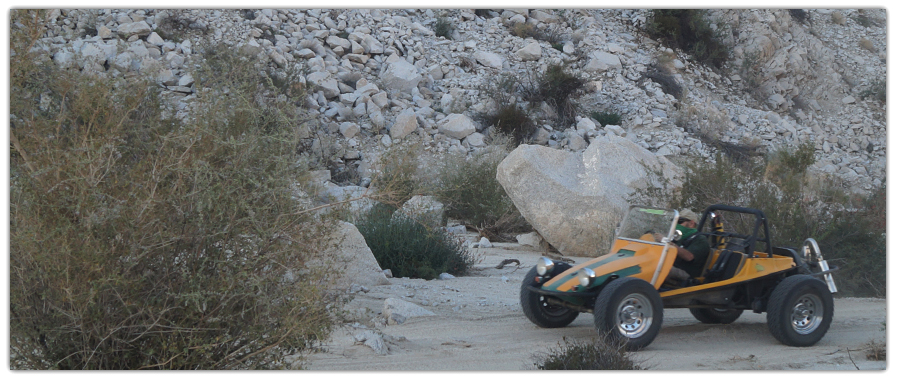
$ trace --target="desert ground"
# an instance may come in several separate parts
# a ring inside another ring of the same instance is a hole
[[[340,326],[329,341],[317,352],[306,356],[301,367],[312,370],[387,371],[423,370],[428,371],[510,371],[534,369],[535,357],[558,346],[564,337],[571,340],[597,339],[591,315],[582,313],[569,327],[558,329],[539,328],[526,319],[519,304],[520,281],[542,254],[533,248],[513,243],[495,243],[493,248],[474,249],[479,259],[471,275],[441,280],[391,278],[391,285],[371,286],[358,292],[346,307],[350,321]],[[886,340],[886,300],[870,298],[840,298],[835,300],[835,314],[830,329],[823,339],[811,348],[797,348],[785,346],[772,337],[767,328],[765,314],[746,312],[734,323],[726,325],[709,325],[700,323],[685,309],[665,309],[662,330],[653,343],[643,350],[631,354],[645,369],[658,370],[885,370],[887,361],[869,361],[866,357],[867,342]],[[401,299],[433,312],[433,316],[412,317],[400,324],[387,325],[381,314],[387,298]],[[522,265],[509,264],[499,270],[495,267],[506,259],[517,259]],[[835,278],[840,289],[840,275]]]

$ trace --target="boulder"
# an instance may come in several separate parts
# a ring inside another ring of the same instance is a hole
[[[613,241],[614,229],[629,205],[628,198],[635,191],[649,186],[681,188],[675,165],[624,138],[609,135],[596,138],[582,154],[535,145],[521,145],[507,156],[498,166],[497,178],[522,215],[544,239],[567,257],[593,257],[606,253]],[[658,171],[665,179],[655,179]]]
[[[439,133],[441,133],[452,138],[459,140],[463,139],[471,134],[476,132],[476,128],[472,119],[465,115],[461,114],[451,114],[444,120],[442,125],[438,129]]]
[[[534,61],[540,59],[542,54],[542,50],[540,44],[536,42],[533,42],[528,44],[524,47],[516,52],[516,54],[521,60],[526,61]]]
[[[321,90],[326,98],[332,98],[337,97],[341,94],[337,80],[333,78],[329,72],[325,71],[321,71],[317,72],[314,72],[307,76],[307,81],[315,85],[314,89],[317,91]]]
[[[540,235],[539,233],[533,231],[533,232],[517,235],[516,238],[518,244],[523,245],[530,246],[535,249],[544,250],[544,243],[546,243]]]
[[[479,63],[485,66],[497,69],[503,69],[503,61],[502,57],[495,53],[490,52],[486,51],[477,51],[474,55],[475,60]]]
[[[435,316],[435,313],[409,302],[395,298],[387,298],[384,303],[382,314],[390,325],[401,324],[411,317]]]
[[[137,35],[142,37],[150,35],[152,29],[150,25],[145,21],[141,21],[137,22],[133,22],[125,24],[119,25],[117,29],[117,33],[126,39],[133,35]]]
[[[621,69],[622,65],[618,55],[612,53],[597,51],[591,54],[591,59],[585,67],[584,71],[605,71],[611,69]]]
[[[332,282],[329,287],[345,291],[355,285],[365,286],[386,285],[390,283],[366,243],[364,238],[354,224],[341,221],[336,225],[336,229],[330,236],[325,259],[331,262],[337,271]]]
[[[405,137],[416,130],[418,126],[417,116],[412,108],[408,108],[399,115],[397,117],[394,124],[390,127],[390,134],[391,138],[397,140]]]
[[[383,85],[387,88],[403,92],[410,92],[412,88],[416,87],[423,78],[418,72],[417,67],[402,59],[397,59],[396,61],[390,62],[382,76]]]

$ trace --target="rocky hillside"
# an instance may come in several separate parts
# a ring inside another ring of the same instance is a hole
[[[725,66],[715,69],[699,64],[688,54],[665,47],[644,32],[651,10],[605,9],[577,10],[367,10],[120,10],[49,10],[47,33],[33,49],[40,50],[58,66],[116,77],[147,76],[165,88],[177,116],[187,119],[198,85],[193,76],[205,50],[219,44],[254,56],[287,79],[311,86],[303,106],[314,119],[297,130],[325,150],[333,168],[359,169],[365,184],[367,168],[389,146],[419,138],[428,151],[468,153],[488,145],[490,129],[474,117],[495,107],[485,87],[508,74],[523,80],[558,63],[587,80],[588,85],[575,101],[577,116],[571,125],[560,125],[549,105],[533,105],[517,99],[540,122],[533,143],[576,151],[584,150],[591,139],[610,134],[622,136],[655,153],[672,157],[691,155],[711,156],[719,147],[742,148],[755,153],[812,142],[817,150],[813,171],[839,176],[850,190],[861,193],[881,184],[886,175],[886,105],[876,97],[886,78],[886,13],[885,9],[792,10],[711,10],[707,17],[732,54]],[[677,98],[646,75],[652,69],[674,80],[684,91]],[[512,34],[516,22],[546,33],[544,39],[522,38]],[[592,112],[611,112],[622,116],[620,124],[603,126],[591,118]]]

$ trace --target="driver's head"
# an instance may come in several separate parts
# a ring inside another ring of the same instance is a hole
[[[677,223],[685,227],[690,228],[696,228],[698,223],[699,219],[698,215],[689,209],[684,209],[679,212],[679,218]]]

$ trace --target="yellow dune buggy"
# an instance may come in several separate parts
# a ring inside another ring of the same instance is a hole
[[[766,217],[761,210],[723,205],[713,205],[705,209],[697,226],[698,234],[707,237],[710,248],[702,273],[685,284],[664,283],[677,258],[675,244],[682,234],[676,227],[679,211],[639,206],[632,206],[616,230],[616,240],[608,254],[574,266],[544,257],[527,274],[521,285],[520,300],[525,316],[539,327],[552,328],[568,326],[581,312],[593,313],[595,325],[601,335],[622,343],[627,350],[637,350],[649,345],[657,335],[662,324],[664,308],[687,308],[701,323],[733,323],[746,309],[758,313],[766,312],[768,328],[775,338],[786,345],[800,347],[813,345],[823,337],[831,324],[834,306],[832,294],[837,291],[831,273],[837,269],[828,267],[814,239],[807,239],[800,249],[772,246]]]

